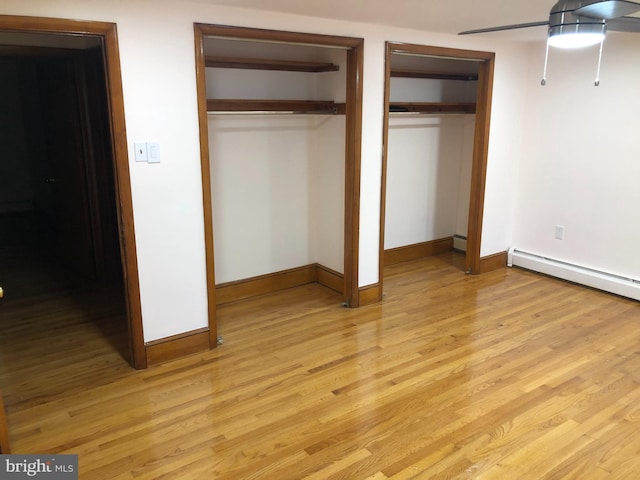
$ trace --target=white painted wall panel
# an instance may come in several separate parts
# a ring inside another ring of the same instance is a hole
[[[465,147],[465,126],[467,116],[461,115],[440,116],[428,115],[390,115],[385,228],[385,250],[455,235],[458,222],[458,206],[460,195],[463,157],[472,154]],[[470,166],[470,162],[466,160],[465,165]]]
[[[345,175],[345,118],[343,114],[334,116],[316,116],[312,136],[310,155],[311,164],[309,181],[310,189],[310,202],[309,235],[315,262],[344,274],[344,211],[345,199],[344,195]]]
[[[228,282],[318,262],[343,273],[344,213],[344,116],[284,115],[209,115],[212,193],[214,222],[216,283]]]
[[[390,94],[390,101],[403,102],[475,102],[477,90],[477,81],[458,81],[446,80],[392,77],[391,82],[392,88]]]
[[[466,238],[468,231],[468,224],[470,204],[471,176],[472,172],[473,154],[475,127],[475,115],[467,115],[462,118],[460,146],[461,147],[460,170],[458,176],[458,197],[455,234]]]
[[[539,84],[544,52],[543,45],[532,46],[530,52],[531,69],[527,80],[528,114],[523,145],[519,152],[520,166],[513,246],[523,250],[619,275],[637,278],[640,274],[640,256],[635,252],[640,241],[640,156],[637,113],[640,109],[637,87],[640,82],[640,62],[637,57],[640,35],[609,34],[605,44],[600,87],[593,86],[597,56],[597,47],[569,52],[553,50],[550,55],[547,87]],[[564,240],[554,239],[555,225],[565,226]]]
[[[309,177],[310,123],[313,117],[276,115],[270,116],[225,115],[209,117],[209,129],[214,225],[216,284],[246,278],[312,263],[309,235]]]
[[[327,98],[320,98],[317,91],[318,74],[311,74],[303,72],[261,71],[242,69],[207,68],[207,97],[222,99],[266,99],[301,100],[322,100]]]

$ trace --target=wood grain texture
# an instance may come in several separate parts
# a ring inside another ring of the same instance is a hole
[[[207,293],[207,306],[209,337],[209,346],[214,349],[217,345],[217,328],[215,274],[213,211],[211,184],[211,172],[209,144],[206,87],[206,70],[204,56],[204,41],[205,33],[202,26],[194,23],[194,33],[196,81],[198,112],[202,191],[206,273]]]
[[[234,99],[207,99],[207,112],[287,112],[317,114],[337,114],[340,110],[344,111],[344,106],[340,107],[332,101],[312,100],[256,100]]]
[[[467,231],[467,249],[465,271],[476,274],[480,272],[480,256],[486,180],[492,99],[494,70],[495,64],[495,53],[485,52],[484,61],[479,64],[479,75],[476,104],[476,117],[473,150],[469,215]]]
[[[10,448],[6,417],[5,413],[4,402],[2,396],[2,392],[0,389],[0,454],[8,454],[11,452]]]
[[[394,68],[391,71],[391,77],[418,78],[429,79],[452,80],[459,81],[477,81],[479,75],[475,74],[452,72],[429,71],[423,70]]]
[[[384,250],[384,265],[388,266],[419,259],[424,257],[441,254],[449,251],[453,249],[453,237],[445,237],[447,238],[438,239],[411,245]]]
[[[283,71],[306,72],[314,72],[314,73],[335,71],[339,71],[339,66],[335,64],[327,62],[317,62],[254,58],[231,57],[209,56],[205,56],[205,66],[211,68],[224,68],[247,69],[272,70]]]
[[[347,52],[346,98],[345,113],[346,117],[345,174],[344,274],[345,278],[344,300],[348,306],[355,308],[360,305],[359,294],[359,243],[360,209],[361,169],[362,136],[363,79],[364,57],[364,39],[353,39],[354,43]]]
[[[502,268],[506,268],[507,264],[508,257],[508,253],[505,251],[480,258],[480,269],[479,273],[485,273]]]
[[[427,113],[445,113],[468,114],[473,114],[476,110],[476,103],[446,102],[391,102],[389,107],[391,112]]]
[[[225,25],[220,25],[196,23],[194,26],[206,36],[255,40],[280,43],[301,44],[347,48],[357,47],[362,44],[363,40],[358,38],[339,36],[275,30]]]
[[[317,282],[339,293],[344,293],[344,276],[340,273],[316,263],[286,270],[216,285],[218,305],[223,305],[237,301],[302,285],[313,282]]]
[[[149,342],[145,343],[147,361],[148,365],[155,365],[172,360],[207,350],[209,347],[209,334],[208,327]]]
[[[381,284],[378,283],[367,286],[359,288],[360,304],[361,307],[371,305],[380,302],[382,299],[382,290],[380,285]]]
[[[389,149],[388,145],[389,139],[390,106],[391,86],[391,69],[393,50],[390,42],[386,42],[385,47],[385,70],[383,124],[383,142],[382,161],[381,182],[380,199],[378,260],[378,282],[380,286],[381,295],[384,286],[385,250],[386,218],[386,198],[388,170],[388,159]]]
[[[13,452],[78,453],[82,479],[213,478],[223,480],[252,479],[382,479],[386,478],[529,479],[577,479],[634,478],[640,468],[638,427],[640,394],[640,357],[637,353],[639,303],[518,269],[501,269],[481,275],[464,275],[458,265],[464,259],[452,253],[387,267],[385,302],[358,309],[342,308],[340,295],[315,283],[218,308],[218,318],[224,346],[140,371],[132,370],[94,328],[84,327],[87,306],[96,304],[77,297],[74,301],[44,292],[11,305],[3,303],[0,371]],[[48,346],[44,358],[33,346],[44,343]],[[41,323],[32,329],[36,315]]]
[[[344,275],[336,271],[322,265],[315,263],[317,281],[319,284],[329,288],[343,295],[345,289],[344,286]]]
[[[216,297],[217,305],[222,305],[240,300],[278,291],[293,287],[317,281],[317,272],[316,265],[307,265],[299,267],[240,280],[218,284],[216,286]]]

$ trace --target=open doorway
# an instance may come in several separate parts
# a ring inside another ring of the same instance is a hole
[[[388,42],[386,46],[385,112],[383,137],[384,145],[380,240],[380,278],[382,283],[385,265],[396,263],[454,250],[461,252],[456,261],[465,273],[481,273],[480,253],[494,57],[493,53],[394,43]]]
[[[123,358],[135,368],[146,368],[142,328],[122,94],[115,24],[53,19],[1,16],[0,21],[0,58],[3,74],[2,80],[3,112],[2,197],[0,201],[1,239],[0,282],[4,288],[3,318],[8,318],[12,308],[34,305],[47,296],[55,298],[71,308],[79,308],[85,313],[102,301],[109,311],[94,316],[94,326]],[[26,309],[22,323],[39,330],[37,315]],[[44,358],[48,343],[42,340],[31,352]],[[94,292],[80,302],[73,298],[79,292]],[[48,320],[55,316],[57,309],[45,315]],[[72,334],[67,349],[75,347]]]

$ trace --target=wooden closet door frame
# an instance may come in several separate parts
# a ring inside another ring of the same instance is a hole
[[[208,131],[204,42],[205,37],[213,36],[224,38],[275,42],[345,48],[347,52],[346,108],[345,195],[344,270],[344,302],[351,307],[359,307],[358,274],[359,215],[361,148],[363,47],[364,39],[357,38],[272,30],[194,23],[195,40],[196,74],[199,120],[204,219],[209,328],[209,344],[211,349],[217,345],[214,244]]]
[[[51,18],[0,15],[0,31],[6,31],[24,33],[39,33],[97,37],[102,39],[107,95],[115,181],[116,204],[125,295],[127,306],[128,335],[131,365],[137,369],[145,369],[147,364],[144,342],[137,258],[129,166],[121,73],[116,24],[106,22],[74,20]]]
[[[465,273],[477,274],[481,273],[481,260],[480,256],[484,200],[488,157],[488,142],[489,134],[495,58],[495,53],[490,52],[454,49],[450,48],[390,42],[386,42],[383,138],[383,155],[381,197],[379,263],[380,298],[383,288],[385,222],[389,124],[389,112],[391,81],[391,57],[395,53],[478,61],[479,65],[473,152],[467,242],[465,265]]]

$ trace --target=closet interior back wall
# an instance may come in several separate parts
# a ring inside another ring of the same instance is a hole
[[[209,115],[209,131],[212,166],[211,172],[216,266],[216,283],[224,283],[311,264],[318,263],[341,273],[343,269],[344,190],[344,116],[304,115]]]

